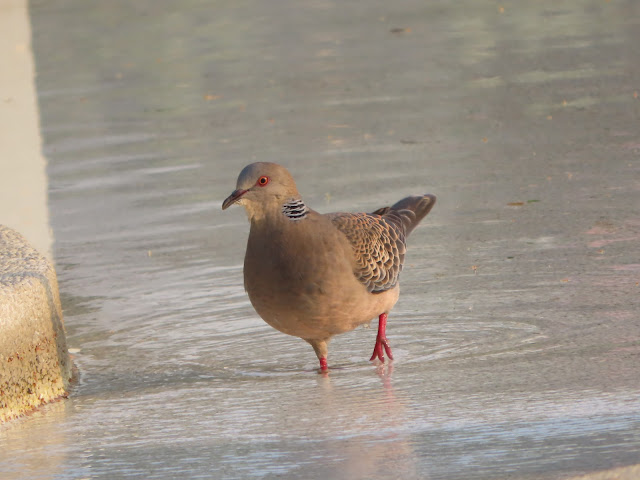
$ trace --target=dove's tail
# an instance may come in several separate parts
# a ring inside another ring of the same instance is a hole
[[[424,195],[415,195],[404,198],[390,207],[384,207],[377,210],[373,213],[378,215],[391,217],[388,220],[399,220],[404,228],[405,237],[407,237],[426,215],[428,214],[435,204],[436,200],[436,196],[429,194]]]

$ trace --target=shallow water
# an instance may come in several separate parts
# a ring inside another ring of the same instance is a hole
[[[163,478],[554,478],[640,462],[640,266],[638,262],[640,169],[638,54],[640,7],[633,2],[535,2],[530,5],[479,3],[370,2],[360,3],[306,2],[83,2],[31,2],[38,89],[50,187],[49,203],[68,338],[81,376],[69,399],[0,428],[0,477],[5,478]],[[410,238],[400,300],[389,318],[388,335],[397,360],[385,366],[369,364],[376,323],[332,340],[329,376],[317,375],[315,354],[304,341],[275,332],[255,315],[242,288],[242,262],[248,227],[242,209],[219,210],[243,165],[257,160],[276,161],[290,168],[307,203],[320,211],[376,209],[411,193],[435,193],[439,203]]]

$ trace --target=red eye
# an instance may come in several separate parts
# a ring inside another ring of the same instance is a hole
[[[257,185],[261,186],[265,186],[267,185],[269,181],[269,177],[265,176],[263,176],[259,178],[257,182]]]

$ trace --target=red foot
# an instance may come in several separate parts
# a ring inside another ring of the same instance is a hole
[[[383,364],[385,360],[384,355],[384,351],[390,360],[393,360],[393,356],[390,347],[386,338],[386,326],[387,314],[384,313],[379,316],[378,332],[374,349],[373,354],[370,359],[371,362],[377,357]]]
[[[320,369],[323,373],[324,372],[328,371],[328,367],[326,358],[325,357],[321,357],[323,358],[320,358]]]

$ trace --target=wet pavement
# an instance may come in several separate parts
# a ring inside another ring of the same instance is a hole
[[[4,479],[166,478],[559,479],[575,474],[640,463],[640,57],[640,5],[632,1],[455,2],[210,2],[35,0],[30,3],[44,152],[48,160],[49,210],[69,344],[80,376],[71,397],[0,429],[0,476]],[[434,193],[439,203],[410,238],[400,300],[390,315],[387,333],[397,360],[388,366],[369,364],[376,323],[332,340],[329,376],[317,375],[315,354],[304,341],[275,332],[255,315],[243,290],[241,268],[248,228],[242,209],[219,210],[243,165],[253,161],[276,161],[290,168],[307,203],[318,211],[373,210],[412,193]]]

